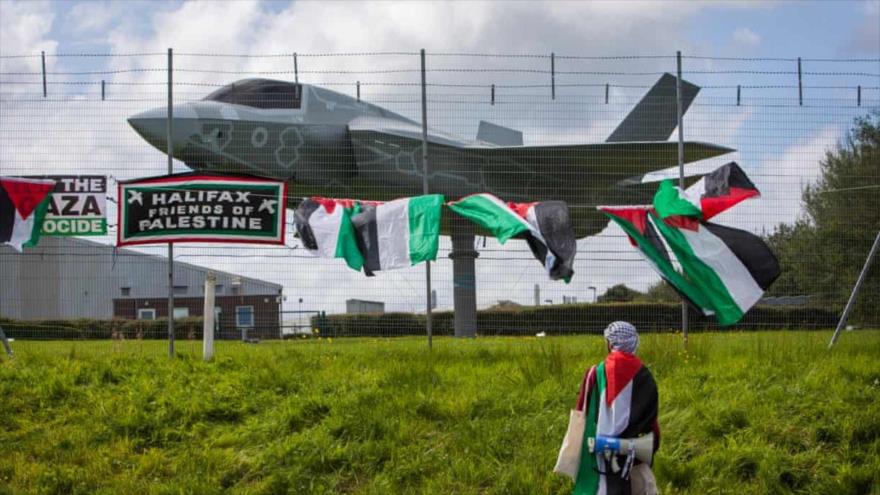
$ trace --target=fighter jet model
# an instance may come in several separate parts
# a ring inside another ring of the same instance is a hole
[[[198,101],[173,105],[172,155],[196,171],[246,173],[292,181],[291,208],[303,197],[313,195],[379,200],[423,194],[422,124],[379,106],[319,86],[266,79],[246,79],[222,87]],[[450,200],[474,193],[488,192],[509,201],[565,200],[571,207],[572,222],[578,237],[597,234],[609,221],[593,207],[600,204],[644,203],[655,187],[641,184],[644,174],[677,164],[677,143],[667,141],[677,124],[675,77],[665,73],[603,143],[525,146],[521,132],[481,120],[475,140],[464,139],[435,129],[428,129],[428,191],[443,194]],[[127,121],[149,143],[166,153],[166,108],[157,108],[132,116]],[[734,150],[710,143],[684,142],[685,163],[722,155]],[[700,88],[682,80],[683,110],[687,110]]]

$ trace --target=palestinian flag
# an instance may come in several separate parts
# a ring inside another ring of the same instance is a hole
[[[693,306],[701,310],[708,315],[713,313],[709,303],[700,289],[676,270],[671,261],[668,251],[654,226],[649,218],[653,209],[649,206],[602,206],[598,208],[624,230],[633,246],[637,247],[643,256],[657,273],[686,300]]]
[[[658,391],[652,375],[635,355],[613,350],[603,362],[597,366],[594,383],[589,384],[583,448],[577,479],[573,494],[578,495],[630,495],[630,480],[621,478],[621,470],[615,473],[612,464],[601,454],[589,455],[587,439],[598,435],[621,438],[633,438],[654,432],[654,451],[658,449],[660,436],[657,422],[658,410]],[[618,456],[616,465],[624,467],[626,456]]]
[[[360,203],[350,200],[340,200],[317,197],[304,199],[294,212],[294,222],[300,238],[305,248],[317,256],[328,258],[343,258],[351,269],[360,271],[364,263],[364,259],[358,247],[355,231],[350,218],[361,211]]]
[[[780,276],[780,267],[776,257],[760,237],[746,231],[681,217],[672,217],[665,220],[652,217],[653,223],[674,253],[688,279],[699,291],[704,299],[703,303],[714,313],[720,324],[729,325],[738,322],[749,309],[760,300],[766,289]]]
[[[441,209],[444,199],[442,195],[424,195],[410,198],[404,198],[380,204],[361,204],[361,211],[352,217],[352,222],[357,235],[357,242],[364,260],[363,267],[366,274],[371,277],[374,271],[408,267],[420,262],[436,259],[439,243]]]
[[[552,201],[529,203],[506,203],[491,194],[484,193],[467,196],[458,201],[447,203],[450,209],[486,229],[503,244],[512,237],[525,238],[534,256],[543,264],[552,280],[562,279],[569,282],[573,274],[573,263],[576,250],[576,242],[567,205],[561,201]]]
[[[23,247],[31,247],[37,244],[44,219],[50,202],[51,192],[55,186],[56,181],[0,177],[0,242],[11,245],[14,249],[21,251]]]
[[[685,191],[675,186],[671,180],[661,181],[660,188],[654,198],[654,207],[660,218],[667,218],[671,216],[687,216],[707,220],[749,198],[758,197],[760,193],[745,173],[735,162],[731,162],[702,177],[699,181]]]

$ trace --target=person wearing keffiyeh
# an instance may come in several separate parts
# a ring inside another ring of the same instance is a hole
[[[616,462],[611,462],[602,454],[591,455],[587,449],[587,438],[599,436],[622,438],[633,438],[654,432],[654,452],[660,447],[660,433],[657,421],[658,411],[658,394],[656,384],[650,372],[635,355],[639,345],[639,337],[636,328],[628,322],[617,321],[610,324],[604,331],[608,354],[605,360],[589,370],[584,389],[586,421],[581,459],[574,491],[574,495],[653,495],[657,493],[656,483],[649,465],[636,460],[631,469],[619,469],[627,463],[626,456],[617,456]]]

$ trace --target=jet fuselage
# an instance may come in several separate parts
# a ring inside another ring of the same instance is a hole
[[[377,200],[416,195],[423,193],[422,125],[401,115],[326,88],[286,82],[257,79],[246,80],[221,88],[202,100],[174,105],[171,138],[173,156],[195,170],[220,173],[245,173],[291,181],[291,208],[303,197],[312,195]],[[607,224],[606,218],[595,210],[595,205],[645,202],[650,190],[632,181],[652,170],[676,164],[676,143],[658,141],[549,146],[521,146],[521,133],[518,145],[502,144],[517,139],[516,132],[493,125],[495,133],[487,132],[483,139],[469,141],[431,129],[429,133],[428,191],[443,194],[449,199],[486,191],[508,201],[564,200],[569,204],[576,233],[580,237],[597,233]],[[167,151],[167,108],[158,108],[132,116],[128,121],[145,140],[163,152]],[[701,143],[688,143],[686,162],[730,152],[727,148]]]

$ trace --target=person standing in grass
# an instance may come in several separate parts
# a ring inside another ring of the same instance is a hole
[[[618,321],[610,324],[604,331],[608,354],[604,361],[591,368],[586,379],[583,404],[586,408],[586,422],[581,459],[574,491],[574,495],[653,495],[657,493],[656,483],[649,465],[621,454],[608,459],[602,454],[593,455],[589,454],[587,438],[598,436],[622,438],[633,438],[654,433],[653,448],[655,453],[659,447],[660,435],[658,423],[658,390],[652,375],[636,355],[639,343],[639,337],[636,328],[628,322]]]

